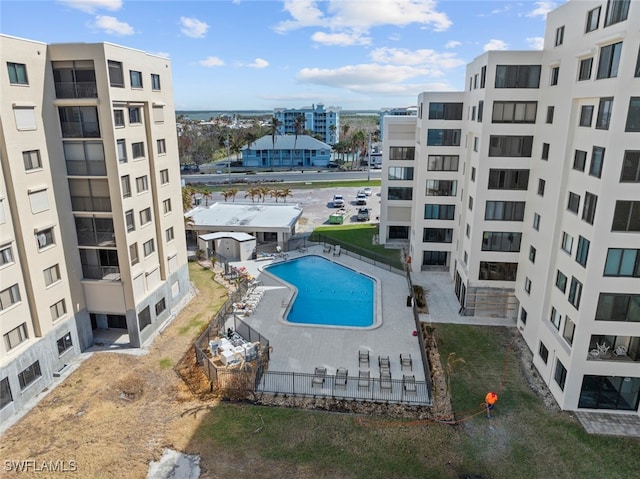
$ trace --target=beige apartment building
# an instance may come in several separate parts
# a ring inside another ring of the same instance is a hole
[[[0,422],[12,416],[45,389],[75,356],[93,345],[96,332],[113,329],[127,335],[130,347],[140,347],[183,306],[190,292],[187,264],[170,60],[112,44],[47,44],[0,35],[0,57],[3,71],[0,75],[0,285]]]
[[[586,410],[638,414],[640,395],[640,29],[640,2],[626,0],[570,1],[548,14],[543,51],[489,51],[473,60],[467,67],[465,92],[426,92],[419,95],[417,117],[385,117],[384,125],[382,203],[380,243],[408,249],[413,272],[448,271],[461,306],[460,315],[512,317],[534,355],[534,364],[563,410]]]

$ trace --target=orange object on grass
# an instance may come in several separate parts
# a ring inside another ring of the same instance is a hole
[[[488,392],[485,398],[487,405],[492,406],[495,404],[498,399],[498,395],[494,392]]]

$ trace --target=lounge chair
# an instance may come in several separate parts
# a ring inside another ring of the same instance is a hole
[[[400,356],[401,370],[405,370],[405,367],[412,371],[412,359],[411,354],[405,355],[404,356],[401,352]]]
[[[336,372],[335,379],[335,386],[338,387],[344,387],[346,388],[348,377],[348,369],[341,367],[339,367]]]
[[[318,385],[323,388],[325,380],[326,376],[326,368],[322,367],[316,367],[312,381],[312,387]]]
[[[370,372],[368,371],[359,371],[358,385],[358,389],[364,388],[365,389],[369,389],[370,381]]]
[[[380,356],[378,357],[379,367],[382,372],[383,370],[390,371],[390,361],[389,356]]]
[[[370,351],[367,350],[363,351],[359,351],[359,364],[361,365],[365,365],[369,368],[369,352]]]
[[[323,252],[326,253],[327,253],[331,252],[332,246],[331,244],[325,244],[323,248]]]
[[[392,380],[390,371],[386,370],[381,370],[380,375],[380,387],[381,389],[385,389],[392,390]]]
[[[417,393],[417,390],[415,378],[415,375],[403,375],[403,388],[405,392]]]
[[[333,256],[340,256],[341,252],[341,245],[336,245],[334,249]]]

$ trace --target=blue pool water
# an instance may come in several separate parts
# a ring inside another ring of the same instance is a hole
[[[310,255],[266,267],[267,271],[298,288],[298,293],[286,319],[293,323],[336,326],[365,327],[372,326],[374,319],[374,281],[369,277],[319,256]]]

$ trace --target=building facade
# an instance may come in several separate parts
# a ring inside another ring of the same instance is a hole
[[[333,145],[339,141],[339,108],[331,107],[325,110],[324,105],[320,104],[298,109],[288,109],[280,108],[274,109],[274,117],[280,122],[279,133],[283,135],[292,135],[304,133],[310,134],[324,142]],[[296,131],[297,120],[300,116],[304,118],[303,131]]]
[[[331,146],[308,135],[266,135],[253,143],[242,148],[242,167],[280,167],[293,168],[316,167],[327,167],[331,158]]]
[[[0,77],[0,172],[0,328],[4,339],[0,345],[1,421],[20,411],[29,400],[41,393],[77,354],[93,345],[95,335],[99,330],[116,329],[127,335],[130,346],[141,347],[183,304],[190,293],[183,218],[171,73],[169,60],[111,44],[47,44],[0,35],[0,59],[4,70]]]
[[[640,4],[627,0],[571,1],[548,14],[543,51],[488,51],[467,65],[465,92],[419,94],[417,118],[385,118],[380,241],[407,248],[415,271],[448,270],[464,314],[512,316],[534,355],[534,364],[562,408],[638,414],[640,394],[640,51]]]

